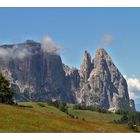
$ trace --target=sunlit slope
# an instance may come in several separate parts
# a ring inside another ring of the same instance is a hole
[[[103,116],[102,115],[104,114],[100,113],[87,111],[83,111],[73,110],[70,106],[69,108],[69,112],[76,115],[77,117],[79,114],[79,119],[74,119],[70,117],[66,114],[60,111],[56,108],[51,106],[48,106],[47,103],[43,103],[46,107],[42,107],[36,103],[28,102],[30,103],[20,103],[20,104],[28,106],[29,107],[21,107],[6,105],[0,104],[0,132],[130,132],[130,131],[127,126],[123,125],[118,125],[110,123],[109,122],[109,121],[119,117],[118,115],[108,114],[106,115],[112,115],[111,118]],[[84,117],[85,121],[81,119]]]

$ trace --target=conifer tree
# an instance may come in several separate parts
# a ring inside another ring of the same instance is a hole
[[[11,104],[14,102],[12,100],[14,93],[11,87],[10,88],[10,83],[0,72],[0,103],[4,103]]]

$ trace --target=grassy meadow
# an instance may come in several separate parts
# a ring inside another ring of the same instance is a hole
[[[70,116],[56,108],[52,106],[50,106],[46,103],[41,103],[31,102],[24,102],[20,103],[17,103],[21,106],[14,106],[2,104],[0,104],[0,132],[93,132],[133,132],[133,131],[129,129],[127,125],[117,124],[110,123],[115,119],[119,119],[121,117],[120,115],[112,114],[106,114],[92,111],[82,110],[74,110],[71,104],[68,105],[68,112],[73,115],[75,116],[75,118],[71,118]]]

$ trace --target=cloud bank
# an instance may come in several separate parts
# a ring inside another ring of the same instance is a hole
[[[32,55],[33,53],[31,48],[26,46],[15,45],[12,47],[0,47],[0,58],[4,58],[2,59],[9,61],[11,59],[24,59],[24,58]],[[48,36],[44,36],[46,37],[43,37],[41,44],[41,49],[42,49],[44,53],[48,53],[58,55],[60,54],[60,47]]]
[[[23,47],[18,47],[20,46],[16,45],[10,48],[8,47],[3,48],[5,47],[0,47],[0,57],[6,60],[15,59],[22,59],[30,55],[31,55],[31,53],[28,49]]]
[[[101,48],[102,46],[103,48],[109,46],[113,41],[113,35],[110,33],[106,33],[106,35],[105,33],[101,39],[101,43],[100,41],[101,44]]]
[[[135,99],[140,99],[140,79],[133,77],[129,77],[131,78],[124,76],[127,81],[128,87],[130,98]]]

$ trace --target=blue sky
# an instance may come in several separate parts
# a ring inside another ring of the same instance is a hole
[[[129,78],[138,79],[138,92],[136,93],[140,98],[140,88],[139,90],[140,83],[139,78],[140,80],[140,58],[139,54],[140,50],[140,8],[0,8],[0,44],[9,43],[15,43],[24,41],[27,39],[34,39],[32,40],[40,41],[43,36],[47,35],[51,37],[62,49],[61,53],[62,59],[64,63],[75,67],[79,67],[82,62],[83,53],[85,49],[90,52],[93,57],[97,49],[103,47],[101,41],[105,35],[111,34],[112,40],[105,48],[112,58],[114,62],[117,66],[123,75],[125,75]],[[136,98],[138,104],[140,99]]]
[[[56,43],[62,47],[62,51],[63,61],[69,65],[79,67],[82,58],[83,52],[85,49],[91,52],[93,56],[98,48],[102,47],[100,42],[102,38],[105,34],[111,33],[113,37],[113,41],[110,45],[105,48],[112,57],[115,63],[123,73],[129,76],[136,75],[140,77],[140,67],[138,64],[139,60],[140,42],[139,36],[140,38],[140,9],[136,8],[42,8],[0,8],[0,43],[6,43],[21,42],[27,39],[32,39],[40,41],[43,35],[48,35],[53,38]]]

